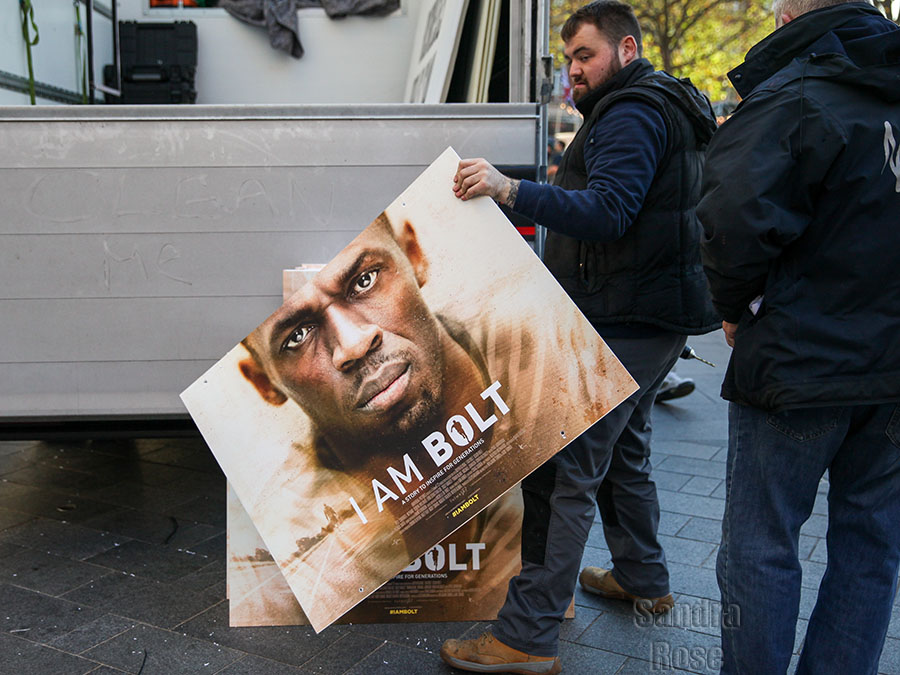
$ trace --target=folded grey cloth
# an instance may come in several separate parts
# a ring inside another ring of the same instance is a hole
[[[297,59],[305,53],[300,40],[297,16],[297,9],[322,6],[330,18],[340,18],[350,15],[384,16],[394,11],[400,6],[400,0],[221,0],[219,6],[227,11],[231,16],[252,25],[265,27],[269,35],[270,43],[273,48],[285,51]]]
[[[297,8],[311,5],[308,0],[221,0],[219,6],[225,9],[231,16],[252,25],[265,27],[269,35],[270,44],[273,48],[285,51],[295,58],[299,58],[305,53],[300,40],[297,16]]]
[[[400,0],[320,0],[320,4],[325,10],[328,16],[332,18],[341,18],[350,15],[384,16],[391,13],[400,7]]]

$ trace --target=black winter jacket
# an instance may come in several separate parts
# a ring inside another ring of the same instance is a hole
[[[665,121],[667,144],[654,178],[636,219],[619,239],[609,242],[584,241],[551,231],[547,235],[544,262],[586,316],[604,334],[603,324],[643,325],[687,335],[707,333],[721,325],[712,306],[698,251],[702,233],[695,211],[700,194],[704,150],[716,127],[709,101],[688,82],[654,70],[648,61],[642,59],[632,63],[579,107],[586,119],[564,156],[554,184],[569,190],[584,190],[589,181],[584,156],[584,143],[594,125],[603,123],[603,114],[618,100],[640,101],[656,109]]]
[[[733,117],[719,129],[708,149],[703,198],[697,210],[705,231],[703,257],[715,305],[727,322],[738,323],[735,347],[722,389],[723,398],[772,411],[802,407],[900,401],[900,99],[900,29],[867,4],[853,2],[811,12],[794,19],[756,45],[730,77],[744,99]]]

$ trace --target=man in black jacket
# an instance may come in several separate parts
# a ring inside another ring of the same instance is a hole
[[[723,629],[724,673],[784,673],[792,656],[802,577],[798,551],[799,530],[812,511],[821,477],[828,471],[827,564],[797,670],[801,673],[875,673],[890,618],[900,560],[900,299],[900,170],[897,147],[900,123],[900,29],[866,3],[835,0],[775,0],[777,30],[753,48],[730,76],[743,100],[733,117],[720,128],[708,150],[703,199],[698,210],[706,235],[702,251],[715,305],[723,316],[726,338],[734,349],[721,393],[731,402],[727,500],[717,569],[723,604],[738,608],[740,620]]]
[[[607,597],[642,602],[649,611],[664,612],[673,605],[665,556],[657,538],[659,511],[656,489],[650,477],[650,415],[657,389],[684,347],[686,335],[711,331],[720,324],[710,302],[699,255],[700,228],[696,216],[704,149],[716,126],[709,103],[691,84],[656,71],[641,55],[641,30],[630,7],[615,0],[601,0],[579,10],[569,18],[562,31],[574,97],[586,120],[565,152],[553,186],[509,179],[484,160],[462,160],[453,186],[461,200],[486,194],[549,228],[544,262],[638,383],[641,389],[523,481],[524,511],[521,573],[512,580],[494,631],[476,640],[446,642],[441,656],[454,667],[477,671],[555,673],[560,668],[557,656],[560,622],[572,598],[584,547],[598,505],[613,561],[612,571],[588,566],[580,575],[584,589]]]

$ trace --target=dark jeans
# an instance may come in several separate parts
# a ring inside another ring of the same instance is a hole
[[[791,657],[800,602],[801,568],[798,559],[799,530],[812,511],[819,481],[827,469],[829,481],[828,504],[827,567],[809,623],[797,673],[875,674],[891,615],[900,561],[900,403],[793,410],[773,415],[751,407],[732,404],[729,412],[730,432],[727,471],[727,494],[722,543],[716,563],[723,604],[737,607],[739,619],[722,630],[723,673],[786,673]]]
[[[659,509],[655,485],[650,479],[650,415],[657,390],[685,344],[686,336],[666,333],[654,337],[638,339],[607,339],[607,343],[641,388],[523,481],[524,514],[522,536],[522,572],[510,581],[507,598],[494,631],[497,638],[512,647],[539,656],[557,655],[560,623],[572,599],[584,549],[594,517],[598,497],[604,531],[613,559],[615,576],[626,589],[644,597],[659,597],[668,593],[668,574],[663,551],[657,540]]]

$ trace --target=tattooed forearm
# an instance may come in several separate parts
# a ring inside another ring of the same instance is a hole
[[[515,179],[507,179],[508,183],[508,190],[506,198],[501,202],[508,207],[513,207],[516,201],[518,189],[520,181]]]

